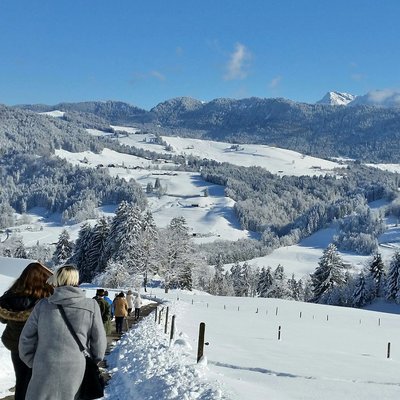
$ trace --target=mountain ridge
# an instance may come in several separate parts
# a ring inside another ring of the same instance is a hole
[[[64,118],[68,118],[68,113],[78,112],[81,120],[85,114],[92,114],[112,125],[134,126],[156,134],[185,136],[239,143],[267,144],[321,157],[345,157],[376,162],[397,162],[400,145],[400,108],[392,107],[387,108],[361,104],[340,107],[335,105],[302,103],[282,98],[260,98],[254,97],[237,100],[224,98],[215,99],[205,103],[189,97],[179,97],[160,103],[149,111],[121,102],[110,101],[104,102],[60,103],[55,106],[19,106],[27,109],[31,108],[44,112],[59,109],[66,112]]]

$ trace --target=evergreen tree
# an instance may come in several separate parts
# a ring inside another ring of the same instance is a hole
[[[162,186],[161,185],[160,179],[157,177],[154,184],[154,189],[156,190],[160,190]]]
[[[164,278],[165,291],[168,292],[169,288],[174,287],[187,288],[188,290],[191,285],[191,271],[195,263],[193,259],[193,249],[189,234],[189,230],[186,224],[186,220],[182,217],[174,217],[171,221],[166,230],[163,231],[162,245],[163,253],[160,272],[163,274]]]
[[[242,285],[241,278],[242,280],[241,273],[241,267],[238,261],[230,268],[230,277],[233,285],[234,293],[235,296],[240,297],[242,293]]]
[[[67,262],[75,265],[78,269],[80,273],[80,279],[84,281],[87,280],[86,272],[86,268],[87,252],[89,248],[91,235],[92,233],[92,229],[89,223],[84,223],[79,230],[78,237],[75,243],[73,254]]]
[[[386,298],[389,300],[397,300],[399,296],[400,288],[400,252],[396,251],[391,259],[387,276],[386,285]]]
[[[355,307],[361,307],[367,304],[368,298],[368,294],[366,289],[366,285],[365,278],[364,274],[361,272],[358,278],[353,296],[353,303]]]
[[[269,289],[267,293],[267,297],[272,298],[290,299],[290,293],[287,282],[286,276],[284,272],[284,267],[279,264],[273,273],[273,277],[272,284]]]
[[[143,283],[145,292],[147,291],[147,287],[148,277],[149,273],[155,273],[157,269],[157,256],[156,252],[158,237],[158,231],[156,226],[151,212],[147,211],[143,219],[142,224],[142,229],[141,236],[139,242],[141,249],[143,272]]]
[[[112,256],[113,259],[124,264],[131,275],[136,276],[136,280],[140,281],[139,276],[143,276],[143,255],[140,240],[142,232],[142,216],[139,208],[133,205],[129,205],[124,219],[120,225],[117,233],[119,244]]]
[[[264,267],[262,267],[257,288],[257,292],[259,297],[267,297],[267,295],[268,291],[272,284],[273,280],[271,269],[272,268],[268,266],[266,270]]]
[[[253,297],[257,296],[257,290],[258,284],[260,277],[260,271],[258,267],[250,266],[249,267],[249,297]]]
[[[109,225],[107,220],[104,216],[98,220],[98,221],[91,232],[91,235],[87,251],[86,252],[85,272],[81,279],[86,281],[91,282],[93,278],[104,270],[106,266],[103,262],[102,254],[103,256],[106,239],[109,234]]]
[[[15,242],[14,258],[18,258],[27,259],[28,257],[27,252],[24,245],[22,238],[18,238]]]
[[[385,279],[385,266],[383,262],[382,257],[380,253],[375,253],[372,260],[370,263],[368,270],[369,270],[369,274],[373,280],[375,287],[375,297],[379,297],[381,295],[382,289],[383,284]]]
[[[70,236],[68,232],[64,229],[63,230],[60,235],[57,242],[55,251],[53,255],[53,261],[55,265],[59,265],[65,263],[65,261],[69,259],[72,255],[73,248],[73,244],[70,240]]]
[[[222,261],[222,257],[220,256],[219,255],[217,263],[214,267],[214,276],[211,283],[211,288],[210,292],[215,295],[224,295],[224,265]]]
[[[152,183],[150,182],[148,182],[146,188],[146,193],[149,194],[153,193],[154,188]]]
[[[328,292],[333,290],[335,287],[343,285],[345,281],[345,268],[342,260],[338,253],[336,246],[334,244],[330,244],[327,249],[325,249],[322,256],[319,261],[319,265],[316,269],[314,273],[310,275],[311,277],[313,288],[313,301],[318,303],[324,294],[329,294]]]
[[[299,286],[294,276],[294,274],[292,274],[291,278],[289,278],[287,282],[289,293],[290,291],[290,297],[294,300],[299,301],[300,299]]]
[[[124,226],[129,210],[129,205],[127,201],[122,201],[117,208],[116,213],[111,222],[109,233],[105,243],[103,255],[103,263],[107,263],[111,258],[115,256],[118,251],[122,236],[124,235]]]

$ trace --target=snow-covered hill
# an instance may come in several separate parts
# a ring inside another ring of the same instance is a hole
[[[165,335],[165,309],[160,325],[151,314],[134,329],[123,336],[107,359],[112,378],[106,389],[105,400],[151,399],[166,400],[223,400],[263,400],[267,398],[277,400],[335,400],[339,399],[392,400],[397,397],[399,389],[398,370],[400,366],[400,341],[398,333],[400,326],[399,308],[383,302],[371,306],[369,311],[272,299],[217,297],[197,292],[193,293],[172,290],[168,295],[157,289],[151,289],[150,296],[157,296],[169,309],[169,318]],[[0,258],[0,294],[30,261]],[[9,353],[0,342],[0,396],[10,394],[8,389],[14,385],[14,376]],[[201,321],[205,323],[205,340],[207,344],[201,363],[196,363],[199,326]],[[175,315],[175,337],[170,341],[171,315]],[[95,287],[86,287],[87,296],[93,296]],[[391,350],[389,359],[387,351],[389,342]],[[5,326],[0,325],[0,333]]]

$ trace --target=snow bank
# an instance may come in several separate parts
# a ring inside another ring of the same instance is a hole
[[[151,314],[139,323],[136,327],[124,335],[107,358],[109,370],[114,375],[106,389],[106,399],[127,399],[131,398],[144,399],[208,400],[229,399],[218,382],[207,379],[207,373],[208,369],[205,361],[197,365],[193,359],[194,350],[183,333],[177,334],[175,339],[170,343],[170,335],[164,334],[164,323],[157,324]]]

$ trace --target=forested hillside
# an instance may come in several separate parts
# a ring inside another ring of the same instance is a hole
[[[90,135],[75,123],[16,109],[0,106],[0,184],[2,189],[0,193],[0,202],[1,212],[0,227],[5,227],[12,217],[14,211],[22,213],[33,207],[40,206],[50,211],[63,213],[63,220],[78,222],[94,216],[93,212],[96,207],[106,204],[118,204],[123,200],[135,203],[141,208],[145,206],[146,200],[141,187],[134,182],[111,177],[106,170],[98,170],[74,167],[64,161],[54,157],[54,149],[60,148],[73,152],[89,150],[95,152],[101,151],[104,146],[101,141]]]
[[[299,103],[284,99],[273,99],[251,98],[238,100],[230,99],[216,99],[206,103],[190,98],[176,98],[161,103],[149,111],[143,110],[122,102],[111,102],[61,103],[53,106],[33,105],[21,106],[37,111],[59,110],[93,114],[112,124],[136,125],[153,132],[168,135],[193,136],[211,139],[243,143],[256,143],[273,145],[320,157],[348,157],[373,162],[396,162],[400,147],[400,110],[396,108],[387,108],[363,105],[349,106],[339,106]]]

